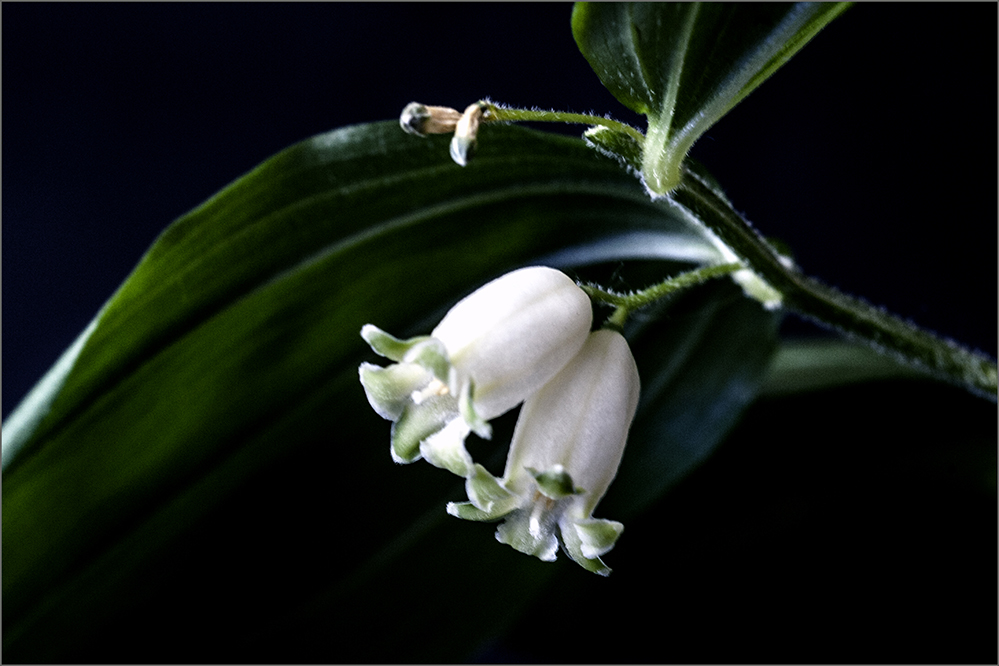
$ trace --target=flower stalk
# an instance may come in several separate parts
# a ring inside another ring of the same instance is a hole
[[[487,100],[479,102],[484,105],[485,112],[484,117],[485,122],[557,122],[573,124],[581,124],[604,127],[628,136],[639,144],[644,142],[645,137],[639,130],[631,126],[609,118],[593,115],[550,110],[528,109],[509,107],[493,103]]]
[[[640,151],[645,139],[644,135],[634,127],[609,118],[587,114],[508,107],[496,104],[488,100],[480,100],[468,106],[463,113],[449,107],[424,105],[416,102],[409,103],[400,115],[400,126],[408,133],[420,136],[454,133],[450,148],[451,157],[459,166],[466,166],[474,155],[480,124],[502,122],[557,122],[591,125],[591,130],[584,135],[591,143],[620,157],[624,154],[628,163],[639,164],[631,153]],[[621,145],[628,146],[629,150],[612,147]]]
[[[677,292],[702,283],[714,278],[732,274],[745,268],[743,264],[734,262],[702,267],[681,274],[645,289],[627,294],[607,290],[592,284],[580,285],[581,289],[595,301],[615,307],[614,313],[610,316],[605,325],[620,330],[628,317],[632,312],[652,304]]]

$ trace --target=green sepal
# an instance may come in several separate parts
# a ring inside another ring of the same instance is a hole
[[[492,431],[490,424],[479,415],[475,409],[472,397],[474,390],[474,383],[470,380],[462,386],[460,395],[458,401],[459,411],[461,416],[473,432],[480,437],[484,439],[491,439]]]
[[[495,520],[500,518],[516,508],[520,498],[509,491],[491,474],[480,464],[476,463],[466,481],[466,491],[471,502],[475,506],[485,515],[489,516],[488,520]]]
[[[582,555],[587,558],[596,558],[610,551],[623,531],[625,526],[620,522],[603,519],[588,518],[574,522],[572,526],[580,538]]]
[[[435,338],[424,336],[425,337],[413,338],[408,342],[415,342],[408,349],[402,359],[406,362],[418,364],[431,371],[437,379],[444,383],[448,383],[451,367],[449,356],[442,342]]]
[[[592,554],[592,547],[594,543],[606,543],[608,535],[606,526],[597,526],[593,528],[583,525],[590,520],[614,524],[613,521],[602,521],[590,519],[576,522],[565,521],[561,531],[562,541],[568,555],[578,564],[588,571],[607,577],[612,571],[602,560],[598,555],[589,557],[584,553],[584,549]],[[623,525],[616,523],[620,528],[603,553],[612,547],[617,537],[623,529]],[[584,546],[584,533],[586,540],[590,542]]]
[[[418,364],[429,370],[442,382],[447,382],[451,366],[448,354],[442,342],[430,336],[418,336],[404,340],[395,337],[371,324],[366,324],[361,331],[361,336],[376,353],[398,363],[406,362]]]
[[[443,430],[448,423],[458,417],[454,407],[454,400],[448,396],[431,396],[419,404],[411,403],[404,408],[399,418],[393,425],[391,431],[391,451],[393,459],[398,463],[412,463],[421,457],[420,444],[429,437]]]
[[[460,519],[481,522],[491,522],[498,519],[488,512],[483,511],[470,502],[449,502],[446,507],[447,513]]]
[[[467,423],[462,418],[454,418],[441,429],[421,441],[419,447],[422,457],[434,466],[447,470],[461,477],[467,477],[472,471],[473,461],[464,446],[464,441],[470,431]]]
[[[361,336],[377,354],[396,362],[401,362],[412,347],[430,338],[430,336],[420,336],[404,340],[395,337],[372,324],[365,324],[361,330]]]
[[[583,494],[584,489],[575,487],[571,477],[562,465],[556,464],[546,471],[542,472],[529,467],[525,468],[535,479],[541,492],[547,497],[557,500],[573,495]]]
[[[558,548],[558,540],[555,534],[555,527],[554,523],[557,517],[553,511],[541,509],[535,505],[529,509],[517,510],[510,514],[507,518],[498,528],[496,534],[497,540],[510,546],[523,553],[537,557],[544,561],[555,561]],[[532,519],[536,519],[538,523],[533,530],[531,527]]]
[[[419,365],[407,363],[397,363],[384,368],[368,363],[363,363],[359,368],[360,381],[371,406],[379,415],[388,420],[395,421],[399,419],[405,408],[412,400],[412,393],[426,386],[432,379],[431,373]]]

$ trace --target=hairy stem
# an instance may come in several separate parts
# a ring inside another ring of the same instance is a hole
[[[504,121],[523,122],[553,122],[572,123],[603,126],[629,135],[641,145],[644,141],[644,135],[634,127],[611,119],[593,115],[564,112],[525,109],[500,106],[488,101],[482,101],[487,107],[483,118],[484,122],[500,122]]]
[[[917,366],[938,377],[960,384],[972,392],[996,402],[997,396],[997,369],[995,360],[946,340],[869,304],[840,292],[781,263],[777,253],[713,187],[688,169],[684,169],[681,185],[669,195],[675,202],[689,210],[725,243],[748,266],[769,284],[783,294],[784,304],[787,308],[815,321],[838,330],[851,338],[863,341],[880,351]]]
[[[594,285],[580,285],[581,289],[594,300],[609,305],[615,306],[615,312],[609,317],[607,324],[616,328],[621,328],[632,311],[649,305],[676,292],[702,283],[710,279],[730,274],[745,267],[740,263],[729,263],[702,267],[667,279],[662,282],[639,291],[627,294],[623,294],[604,289]]]

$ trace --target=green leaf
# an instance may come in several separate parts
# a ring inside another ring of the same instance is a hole
[[[680,184],[680,165],[692,145],[705,131],[803,47],[820,29],[850,6],[846,3],[694,3],[577,3],[572,14],[572,30],[578,46],[603,83],[617,99],[631,109],[648,117],[642,171],[647,184],[654,193],[663,194]]]
[[[783,341],[774,357],[760,392],[764,396],[771,397],[808,392],[862,382],[903,378],[928,379],[925,373],[909,365],[903,364],[868,347],[837,339]]]
[[[762,291],[780,294],[784,307],[893,357],[938,378],[952,382],[995,403],[997,390],[997,367],[994,359],[982,353],[936,335],[911,323],[805,275],[787,262],[768,241],[761,236],[732,205],[712,180],[706,180],[685,164],[683,182],[668,198],[689,212],[692,221],[702,224],[750,268],[757,279],[766,283]]]
[[[672,303],[665,320],[647,328],[648,322],[639,321],[625,329],[637,361],[642,382],[641,401],[619,472],[597,514],[623,520],[638,512],[700,465],[738,422],[743,411],[756,396],[777,345],[777,328],[782,317],[748,298],[729,280],[716,280],[685,293]]]
[[[755,402],[705,464],[656,501],[640,517],[623,519],[625,531],[606,561],[615,569],[608,581],[565,567],[557,571],[548,588],[563,607],[597,609],[601,640],[574,649],[542,637],[568,635],[578,630],[579,618],[570,613],[551,613],[551,605],[534,604],[502,637],[509,654],[529,653],[532,663],[615,663],[630,661],[684,663],[806,662],[841,620],[842,606],[854,599],[878,599],[878,607],[856,609],[865,620],[877,625],[887,593],[904,620],[889,626],[889,637],[872,648],[869,637],[833,649],[840,663],[866,652],[890,661],[897,652],[911,653],[914,662],[928,649],[944,656],[955,649],[951,640],[930,641],[911,635],[914,623],[927,633],[941,626],[965,637],[964,649],[980,655],[979,661],[994,661],[996,522],[996,407],[940,382],[896,380],[858,384]],[[742,641],[731,645],[712,641],[717,626],[703,626],[705,618],[717,614]],[[755,642],[775,613],[796,630],[784,637]],[[650,614],[645,599],[662,600]],[[769,618],[753,620],[763,604]],[[815,628],[815,615],[825,618],[825,625]],[[830,597],[843,603],[828,609]],[[613,493],[623,480],[619,475],[612,486]]]
[[[463,169],[450,162],[446,137],[413,138],[390,122],[350,127],[309,139],[276,155],[167,228],[32,401],[23,405],[17,418],[16,455],[6,455],[3,481],[4,655],[10,661],[288,661],[457,660],[515,618],[555,570],[494,542],[491,526],[464,523],[445,514],[446,502],[465,498],[461,481],[427,464],[395,466],[389,452],[389,424],[370,409],[357,376],[361,362],[380,362],[359,333],[370,322],[403,338],[427,333],[453,303],[491,278],[523,264],[544,263],[589,280],[653,282],[694,262],[718,260],[717,253],[675,207],[649,200],[637,181],[580,141],[512,127],[484,129],[475,161]],[[697,453],[673,470],[660,469],[664,479],[674,480],[713,447],[758,384],[768,347],[715,364],[711,351],[731,333],[740,346],[770,338],[775,319],[726,282],[704,286],[636,321],[631,333],[647,393],[631,438],[637,461],[656,460],[657,447],[682,445]],[[633,514],[666,486],[662,479],[637,487],[628,482],[628,451],[616,502]],[[476,458],[502,462],[514,413],[488,442],[477,442]],[[426,599],[459,613],[475,594],[474,627],[426,611]],[[682,408],[688,406],[683,438],[660,421]],[[330,630],[364,641],[330,641]]]

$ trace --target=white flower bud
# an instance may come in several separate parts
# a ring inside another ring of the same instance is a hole
[[[591,333],[578,355],[549,382],[525,402],[518,421],[502,479],[495,479],[479,464],[465,483],[470,502],[448,504],[448,513],[464,519],[489,521],[506,518],[497,531],[497,540],[544,560],[553,561],[560,542],[571,558],[588,570],[607,576],[610,571],[599,557],[611,549],[623,529],[622,523],[592,518],[592,513],[616,474],[638,402],[640,384],[637,367],[626,341],[619,332],[604,329]]]
[[[465,477],[473,471],[472,462],[464,447],[464,438],[472,431],[487,439],[491,434],[487,421],[507,412],[538,390],[574,357],[586,340],[592,321],[590,299],[572,280],[559,271],[544,266],[516,270],[490,282],[455,305],[430,335],[401,341],[369,324],[362,329],[362,336],[376,352],[398,363],[384,368],[364,362],[358,371],[370,404],[380,416],[393,421],[391,451],[396,462],[411,462],[423,457],[433,464]]]

